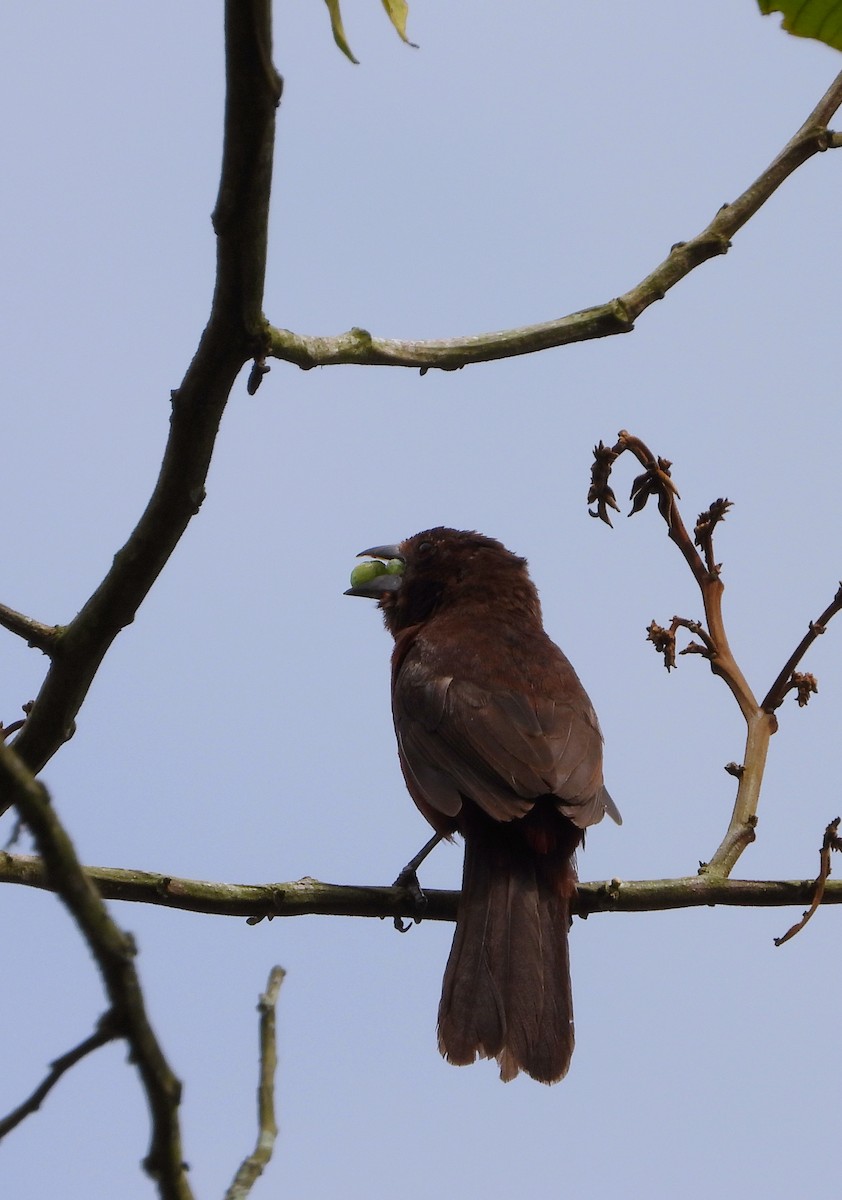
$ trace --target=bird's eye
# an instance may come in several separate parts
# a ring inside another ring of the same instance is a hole
[[[429,541],[425,541],[420,543],[417,549],[419,554],[426,554],[430,552],[433,548],[433,544]]]

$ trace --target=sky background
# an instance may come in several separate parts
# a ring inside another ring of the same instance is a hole
[[[571,657],[601,716],[608,784],[626,820],[594,829],[579,865],[583,880],[692,874],[725,833],[735,787],[722,764],[742,757],[745,728],[725,686],[692,657],[669,677],[644,636],[649,621],[702,614],[696,587],[653,508],[611,530],[586,515],[591,448],[627,427],[672,461],[686,522],[722,494],[736,503],[717,539],[731,647],[760,695],[839,582],[841,150],[806,163],[736,238],[732,252],[698,269],[622,336],[452,373],[275,364],[254,399],[238,380],[222,428],[203,507],[138,616],[105,659],[69,742],[43,773],[83,861],[236,883],[315,878],[338,883],[388,884],[428,834],[399,777],[388,699],[389,641],[373,605],[342,597],[356,552],[440,523],[482,530],[529,558],[550,633]],[[114,916],[137,937],[149,1011],[172,1066],[184,1081],[184,1144],[197,1197],[220,1196],[255,1139],[256,1000],[275,961],[288,970],[279,1005],[278,1147],[253,1196],[429,1197],[608,1196],[804,1196],[828,1173],[839,1127],[839,917],[827,909],[785,948],[772,946],[801,910],[713,910],[593,917],[571,931],[578,1044],[568,1079],[550,1090],[524,1077],[504,1087],[493,1064],[449,1068],[435,1050],[435,1014],[452,928],[429,922],[400,938],[388,922],[312,917],[258,924],[114,903]],[[787,37],[748,0],[697,5],[414,3],[404,47],[374,0],[344,0],[345,30],[361,65],[354,68],[334,46],[321,0],[284,0],[275,5],[275,60],[286,81],[278,128],[265,307],[273,324],[316,335],[361,325],[384,337],[449,337],[551,319],[623,293],[744,189],[799,127],[842,65],[831,49]],[[4,413],[0,468],[4,528],[0,600],[47,623],[65,622],[82,606],[137,520],[154,483],[168,427],[169,395],[188,365],[210,308],[223,97],[222,4],[199,0],[136,4],[10,0],[0,10]],[[83,1061],[0,1150],[3,1191],[20,1199],[154,1196],[139,1166],[149,1140],[144,1097],[119,1043]],[[8,886],[0,899],[3,1025],[0,1112],[28,1096],[51,1060],[87,1036],[105,1006],[99,980],[78,933],[54,897]],[[788,701],[772,746],[755,842],[735,872],[749,878],[813,877],[823,828],[837,814],[842,622],[807,657],[821,690],[805,712]],[[1,720],[12,722],[43,679],[44,658],[0,632]],[[461,847],[441,847],[421,875],[427,886],[459,886]],[[623,500],[637,469],[621,460],[615,488]]]

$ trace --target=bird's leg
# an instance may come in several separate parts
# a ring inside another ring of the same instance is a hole
[[[403,868],[393,883],[393,887],[400,888],[406,892],[416,911],[413,919],[415,923],[420,923],[424,908],[427,903],[426,897],[420,886],[417,875],[418,867],[446,835],[436,832],[421,849]],[[395,928],[400,932],[405,933],[411,928],[411,923],[405,923],[400,916],[395,916],[394,921]]]

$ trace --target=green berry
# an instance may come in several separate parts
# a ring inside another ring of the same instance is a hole
[[[390,559],[385,565],[385,570],[387,574],[394,575],[403,575],[405,568],[405,563],[400,559]]]
[[[376,559],[358,563],[353,569],[350,576],[350,582],[352,587],[356,587],[363,586],[379,576],[387,573],[387,566],[381,561]]]

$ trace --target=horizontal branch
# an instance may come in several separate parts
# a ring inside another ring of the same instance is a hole
[[[211,915],[249,918],[253,923],[265,918],[316,915],[380,918],[413,917],[417,915],[412,899],[401,888],[329,884],[308,877],[295,881],[261,885],[216,883],[127,869],[90,867],[84,870],[104,899],[150,904]],[[583,916],[599,912],[646,912],[705,906],[780,907],[811,904],[816,880],[755,881],[691,876],[656,880],[628,881],[612,880],[579,884],[577,912]],[[9,883],[54,891],[39,857],[0,853],[0,883]],[[426,890],[427,905],[424,920],[455,921],[458,891]],[[827,881],[822,904],[842,904],[842,881]]]
[[[723,205],[706,228],[690,240],[676,243],[665,260],[628,292],[603,304],[550,321],[509,330],[438,340],[398,340],[375,337],[365,329],[355,328],[335,336],[308,336],[277,328],[269,329],[269,355],[303,368],[341,364],[413,367],[426,371],[431,368],[450,370],[476,363],[524,355],[577,342],[631,332],[636,318],[700,265],[729,251],[731,240],[792,173],[815,154],[841,146],[841,138],[826,127],[842,102],[842,72],[792,139],[768,167],[733,203]]]
[[[571,343],[631,332],[634,320],[625,309],[621,300],[614,299],[605,304],[543,323],[502,331],[437,340],[400,340],[375,337],[365,329],[355,328],[335,336],[310,336],[272,327],[269,332],[270,357],[290,362],[306,370],[316,366],[345,365],[415,367],[425,371],[430,368],[453,370],[472,364],[525,355]]]

